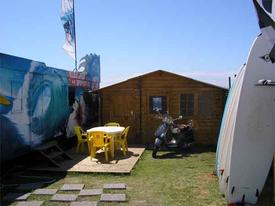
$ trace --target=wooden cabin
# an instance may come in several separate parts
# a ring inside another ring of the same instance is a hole
[[[223,112],[227,93],[227,89],[179,75],[161,70],[159,70],[143,75],[97,90],[100,97],[100,110],[101,124],[108,122],[118,122],[122,125],[131,127],[128,138],[128,143],[139,144],[144,144],[153,143],[154,139],[154,133],[161,121],[155,118],[155,108],[164,111],[168,111],[175,118],[180,115],[183,115],[183,123],[193,119],[194,134],[196,142],[202,144],[213,145],[217,143],[218,136]]]

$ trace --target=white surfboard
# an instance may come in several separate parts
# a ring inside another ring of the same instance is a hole
[[[228,165],[229,161],[228,160],[230,156],[228,154],[232,147],[233,132],[232,132],[235,125],[236,118],[239,99],[242,86],[243,79],[245,71],[245,66],[244,66],[239,73],[235,81],[234,87],[232,87],[231,93],[232,93],[229,97],[230,103],[227,108],[228,108],[228,112],[224,114],[226,115],[224,124],[222,126],[222,130],[220,138],[224,139],[223,140],[219,151],[220,152],[219,156],[218,165],[217,164],[218,170],[219,186],[221,193],[225,192],[226,185],[225,184],[226,180],[225,179],[228,175]]]
[[[246,202],[245,203],[255,204],[259,195],[261,192],[270,168],[275,150],[275,134],[274,130],[275,126],[275,86],[269,85],[259,85],[259,80],[270,80],[272,83],[275,79],[275,64],[270,61],[267,56],[273,48],[274,44],[266,40],[265,32],[255,40],[249,56],[245,72],[237,111],[236,122],[233,130],[232,149],[228,152],[229,158],[228,177],[223,178],[227,180],[225,195],[228,203]]]
[[[233,97],[235,96],[234,93],[236,92],[236,88],[238,84],[240,75],[239,73],[233,84],[229,92],[226,102],[222,119],[218,141],[216,152],[216,173],[218,177],[221,171],[220,170],[221,157],[224,153],[224,147],[226,138],[225,131],[226,130],[230,114],[231,114],[232,106],[235,98]],[[242,71],[243,67],[241,70]]]
[[[223,160],[223,156],[226,154],[225,150],[227,149],[227,145],[229,145],[225,142],[228,140],[226,133],[228,128],[228,124],[230,123],[231,115],[232,117],[232,113],[234,106],[235,101],[236,103],[236,95],[240,84],[241,74],[244,69],[245,68],[242,68],[234,82],[232,87],[229,92],[226,103],[222,120],[218,142],[217,150],[216,155],[216,165],[217,173],[218,177],[219,175],[222,171],[221,172],[222,167],[219,165],[221,164]]]
[[[216,172],[217,176],[219,176],[220,170],[219,164],[221,163],[221,158],[224,153],[224,148],[226,139],[226,135],[225,135],[230,116],[232,112],[232,107],[233,103],[235,100],[235,94],[237,90],[238,85],[240,81],[240,74],[243,70],[245,66],[245,64],[241,69],[234,82],[230,90],[229,91],[225,106],[220,129],[219,135],[216,152]]]

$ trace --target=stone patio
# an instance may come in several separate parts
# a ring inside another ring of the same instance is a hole
[[[107,204],[112,204],[112,202],[126,202],[127,198],[125,193],[127,187],[125,183],[117,183],[113,184],[109,183],[104,185],[99,189],[85,189],[85,184],[63,184],[59,189],[55,189],[39,188],[27,193],[21,193],[15,192],[6,194],[3,200],[6,201],[6,205],[11,203],[16,202],[16,205],[21,206],[39,206],[43,204],[42,200],[33,201],[32,198],[28,198],[32,195],[51,195],[50,202],[56,202],[54,203],[63,202],[67,203],[73,206],[94,206],[98,205],[98,202],[111,202]],[[120,194],[112,193],[108,193],[112,190],[116,191],[117,189],[121,189]],[[85,196],[86,201],[81,201],[82,199],[78,197],[82,197]],[[65,191],[69,192],[66,194],[61,194],[58,192],[63,192]],[[78,194],[72,193],[79,190]],[[90,201],[86,200],[90,197]],[[4,203],[0,202],[0,206]],[[19,186],[17,189],[21,189]]]

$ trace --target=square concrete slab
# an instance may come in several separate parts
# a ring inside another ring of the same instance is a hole
[[[80,202],[73,202],[69,205],[72,206],[97,206],[97,202],[95,201],[82,201]]]
[[[41,206],[43,203],[43,201],[22,201],[24,202],[20,202],[15,205],[17,206]]]
[[[101,195],[103,193],[103,189],[84,189],[80,191],[79,196],[90,196]]]
[[[69,194],[55,194],[51,199],[51,201],[67,202],[77,201],[76,200],[78,196],[79,195]]]
[[[26,194],[22,193],[9,193],[2,199],[6,201],[22,200],[27,200],[27,198],[32,194],[30,193],[24,193]]]
[[[126,184],[124,183],[116,183],[114,184],[104,184],[103,188],[106,189],[126,189]]]
[[[84,184],[64,184],[60,190],[65,191],[78,191],[83,189],[84,188]]]
[[[40,188],[44,185],[40,183],[29,183],[27,184],[22,184],[17,187],[16,190],[34,190],[38,188]]]
[[[126,200],[126,195],[124,194],[102,194],[100,200],[100,201],[105,202],[125,202]]]
[[[129,204],[132,206],[142,206],[147,205],[147,201],[145,200],[131,200]]]
[[[43,195],[52,195],[56,194],[58,190],[56,189],[38,189],[34,190],[32,194]]]

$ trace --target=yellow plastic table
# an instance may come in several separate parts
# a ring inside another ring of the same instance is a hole
[[[121,135],[125,128],[124,127],[110,126],[102,126],[98,127],[95,127],[87,130],[87,136],[89,136],[89,133],[94,132],[104,132],[109,136],[111,137],[110,146],[111,144],[111,156],[113,159],[114,155],[114,140],[115,136],[120,135]]]

